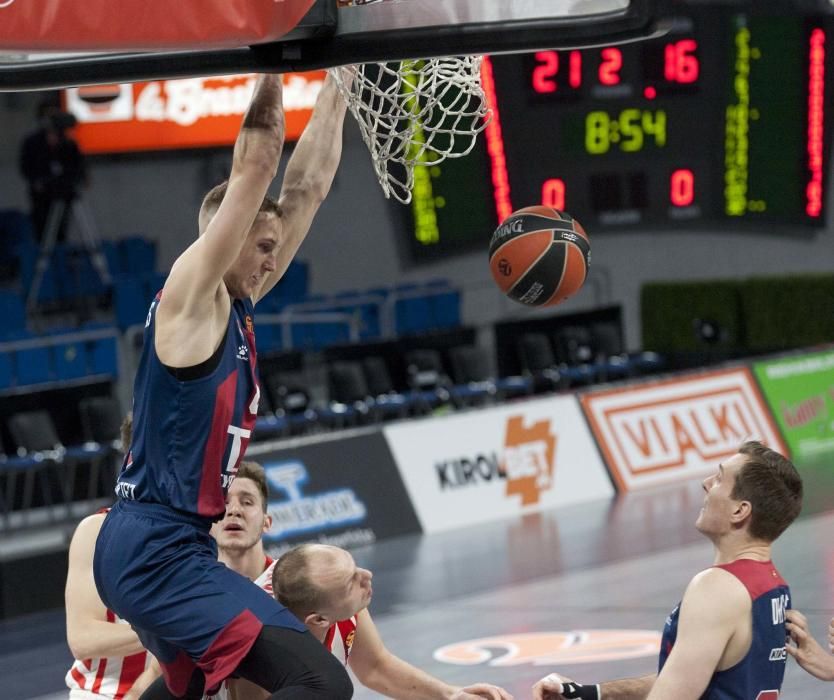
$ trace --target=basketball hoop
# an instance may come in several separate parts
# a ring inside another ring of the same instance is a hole
[[[411,201],[415,167],[435,165],[447,158],[464,156],[473,149],[477,136],[487,125],[489,112],[480,79],[481,56],[466,56],[410,60],[394,63],[372,63],[337,67],[331,70],[350,111],[358,123],[363,139],[371,154],[375,172],[385,195],[406,204]]]

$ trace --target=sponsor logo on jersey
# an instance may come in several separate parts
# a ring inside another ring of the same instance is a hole
[[[770,662],[776,662],[785,661],[787,657],[787,653],[785,647],[774,648],[770,651],[769,658]]]
[[[434,659],[443,663],[458,665],[474,665],[487,664],[494,667],[529,665],[558,667],[567,664],[604,662],[658,655],[662,635],[655,631],[643,630],[595,629],[589,630],[555,631],[503,635],[462,641],[444,646],[436,650],[433,655]]]
[[[238,346],[237,354],[237,358],[244,361],[248,361],[249,357],[249,350],[247,344],[242,344]]]

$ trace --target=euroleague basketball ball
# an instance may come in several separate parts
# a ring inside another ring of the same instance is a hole
[[[568,214],[545,206],[532,206],[518,210],[505,219],[493,234],[489,248],[489,259],[491,272],[500,289],[512,299],[528,306],[548,306],[560,303],[577,292],[585,281],[590,261],[590,246],[588,237],[581,225]]]

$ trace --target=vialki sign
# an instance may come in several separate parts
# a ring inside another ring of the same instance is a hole
[[[79,121],[73,133],[82,152],[89,154],[231,146],[236,139],[243,115],[252,95],[257,76],[248,74],[218,77],[166,80],[72,88],[64,91],[64,107]],[[289,141],[297,140],[308,122],[325,77],[325,71],[284,74],[285,139]]]
[[[785,454],[786,448],[749,370],[740,367],[631,386],[614,390],[592,391],[581,396],[581,402],[612,476],[619,490],[626,491],[704,477],[716,468],[719,462],[734,454],[744,440],[756,439]]]

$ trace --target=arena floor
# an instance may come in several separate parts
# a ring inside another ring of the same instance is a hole
[[[357,561],[375,572],[372,613],[389,649],[406,660],[454,684],[484,681],[503,685],[518,698],[527,698],[532,683],[553,669],[585,682],[652,672],[655,667],[657,635],[692,575],[711,563],[711,546],[692,527],[703,496],[698,483],[571,508],[435,535],[400,538],[355,552]],[[822,488],[805,482],[809,496],[803,516],[777,543],[774,560],[793,588],[794,604],[807,614],[820,640],[834,611],[834,492],[828,483]],[[62,610],[0,624],[0,697],[12,700],[55,700],[66,697],[62,679],[71,660],[65,644]],[[782,696],[807,700],[831,700],[834,687],[811,678],[790,659]],[[374,693],[357,687],[357,699],[377,697]]]

